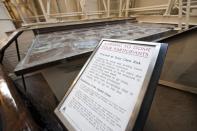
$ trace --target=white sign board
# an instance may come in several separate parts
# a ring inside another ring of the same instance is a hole
[[[114,40],[108,39],[103,39],[99,44],[75,80],[73,84],[70,89],[65,96],[58,107],[56,108],[55,112],[60,119],[67,128],[72,131],[121,131],[128,130],[132,129],[139,111],[147,87],[159,52],[160,47],[160,43],[141,42],[133,41]]]

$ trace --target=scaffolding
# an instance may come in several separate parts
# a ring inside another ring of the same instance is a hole
[[[35,25],[36,24],[65,22],[69,21],[86,20],[98,19],[107,18],[126,18],[132,16],[140,19],[142,17],[149,19],[150,22],[156,23],[156,22],[160,23],[164,22],[173,24],[177,24],[179,30],[184,29],[188,29],[190,25],[197,25],[197,0],[169,0],[167,4],[149,6],[143,7],[136,7],[136,0],[5,0],[4,2],[7,8],[12,15],[11,16],[16,20],[21,22],[23,26]],[[162,17],[159,19],[154,17]]]

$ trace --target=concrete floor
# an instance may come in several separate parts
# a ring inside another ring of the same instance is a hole
[[[179,84],[181,84],[192,87],[196,90],[197,88],[197,56],[196,58],[197,50],[197,43],[196,45],[197,39],[197,30],[194,31],[186,32],[184,36],[178,36],[171,39],[164,41],[169,44],[168,52],[167,53],[164,66],[163,65],[163,70],[160,79],[171,82]]]
[[[162,86],[158,86],[156,92],[148,118],[145,126],[144,131],[196,131],[197,129],[197,96],[196,94],[192,94],[174,89]]]

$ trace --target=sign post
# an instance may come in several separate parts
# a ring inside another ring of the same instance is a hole
[[[89,59],[86,63],[68,91],[65,96],[56,109],[55,112],[58,117],[66,127],[69,130],[73,131],[77,130],[82,131],[120,131],[131,130],[134,128],[137,119],[148,88],[150,84],[150,82],[162,45],[161,43],[158,43],[135,41],[115,40],[111,39],[102,39]]]

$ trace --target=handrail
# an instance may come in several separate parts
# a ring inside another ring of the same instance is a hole
[[[4,67],[1,64],[0,67],[0,130],[6,131],[21,130],[30,130],[35,131],[39,130],[40,127],[37,125],[25,104],[21,98],[14,85],[13,81],[10,79],[5,71]]]
[[[17,38],[22,34],[24,30],[21,28],[16,30],[7,38],[7,39],[0,43],[0,64],[2,65],[3,60],[5,52],[6,49],[15,41],[16,50],[18,59],[19,62],[21,58],[20,57],[20,53],[19,49],[18,42]],[[26,92],[26,84],[24,78],[23,74],[22,76],[21,74],[23,85]]]
[[[15,30],[10,36],[9,35],[7,39],[0,43],[0,63],[2,64],[5,51],[15,40],[16,48],[17,52],[18,60],[20,60],[20,55],[18,47],[18,43],[17,39],[23,32],[23,30],[21,29],[17,29],[19,30]]]

